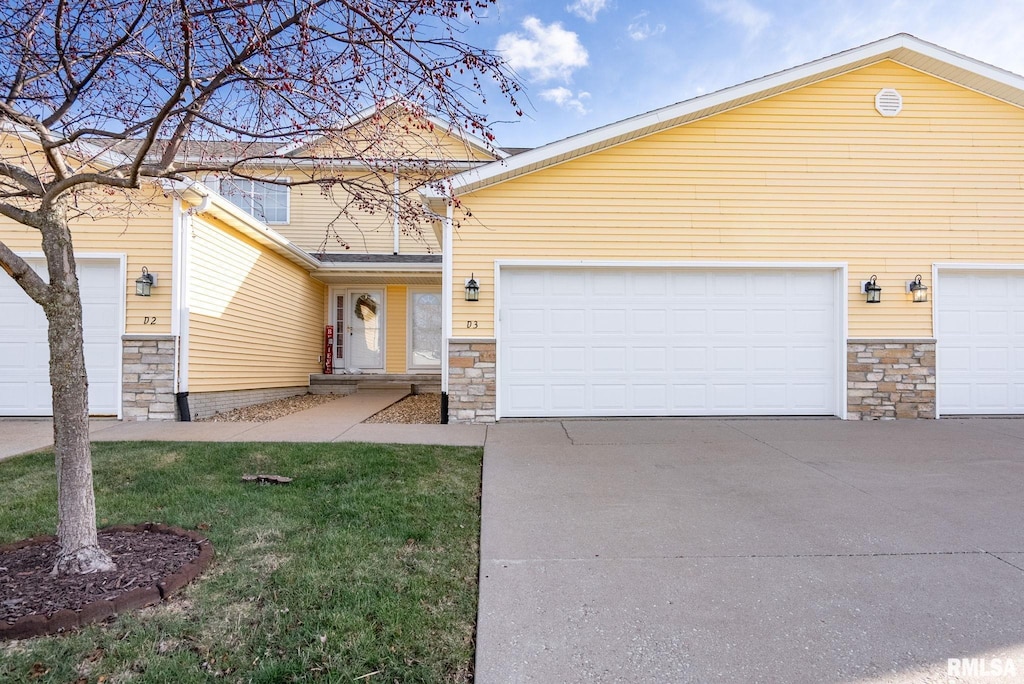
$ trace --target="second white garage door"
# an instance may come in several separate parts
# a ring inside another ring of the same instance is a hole
[[[938,403],[939,415],[976,414],[1024,414],[1024,272],[995,270],[970,272],[941,270],[939,274],[935,310],[936,315]]]
[[[835,415],[838,344],[835,270],[771,269],[734,270],[531,268],[505,267],[500,272],[498,352],[499,417],[721,415]]]

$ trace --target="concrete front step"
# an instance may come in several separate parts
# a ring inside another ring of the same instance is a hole
[[[440,393],[441,389],[440,374],[373,374],[366,373],[337,375],[311,374],[309,392],[313,394],[349,394],[359,391],[389,389],[403,389],[413,394]]]

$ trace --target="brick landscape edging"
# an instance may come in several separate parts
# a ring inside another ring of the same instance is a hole
[[[121,525],[105,528],[100,532],[144,532],[175,535],[187,538],[195,542],[199,549],[199,555],[192,561],[184,565],[171,575],[162,578],[155,585],[137,588],[118,596],[111,600],[103,599],[87,604],[78,610],[61,609],[49,617],[38,613],[23,616],[11,624],[0,622],[0,641],[18,639],[24,639],[63,632],[107,619],[117,614],[157,604],[165,600],[195,579],[208,567],[214,556],[214,550],[208,538],[201,533],[156,523],[145,523],[137,525]],[[56,538],[52,536],[31,538],[0,546],[0,553],[13,551],[33,545],[53,542]]]

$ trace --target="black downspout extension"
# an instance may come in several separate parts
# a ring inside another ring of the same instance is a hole
[[[441,424],[448,424],[449,421],[448,416],[448,405],[449,403],[448,394],[442,391],[441,396],[441,413],[440,420]]]
[[[178,419],[182,422],[191,422],[191,418],[188,401],[189,392],[180,392],[175,395],[178,412]]]

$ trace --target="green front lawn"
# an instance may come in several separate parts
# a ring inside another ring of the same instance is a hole
[[[153,521],[207,532],[216,550],[216,560],[202,577],[167,604],[69,635],[0,644],[0,681],[62,682],[204,682],[216,678],[232,682],[348,681],[373,682],[458,682],[471,681],[477,586],[481,449],[473,448],[348,444],[95,443],[94,466],[100,526]],[[53,454],[33,454],[1,463],[0,543],[52,532],[56,528]],[[277,474],[296,478],[291,485],[242,484],[243,473]]]

